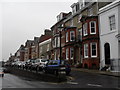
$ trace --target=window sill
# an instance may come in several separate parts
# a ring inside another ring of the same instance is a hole
[[[97,56],[91,56],[91,58],[97,58]]]
[[[93,35],[97,33],[95,33],[90,33],[90,35]]]
[[[84,57],[84,59],[87,59],[89,57]]]

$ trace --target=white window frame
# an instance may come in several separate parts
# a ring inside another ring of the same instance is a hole
[[[110,17],[109,15],[109,22],[110,30],[112,31],[116,29],[116,24],[115,15],[111,15]],[[115,20],[111,22],[112,18],[113,20]],[[114,18],[115,19],[113,19],[113,18]],[[114,27],[113,28],[113,26],[114,26]]]
[[[87,29],[88,25],[87,27],[88,24],[86,23],[84,24],[83,25],[83,36],[87,36],[88,34],[88,30]]]
[[[66,42],[68,42],[68,32],[66,32]]]
[[[70,41],[76,41],[75,40],[75,31],[70,31]],[[72,32],[73,34],[74,39],[72,40]]]
[[[70,58],[73,59],[74,57],[74,48],[70,48]],[[72,49],[73,51],[73,57],[72,54]]]
[[[69,58],[68,55],[69,57],[69,48],[66,48],[66,60],[70,59]]]
[[[90,46],[91,50],[91,57],[97,57],[97,43],[95,42],[93,42],[90,44],[91,48]],[[96,55],[92,55],[93,48],[92,47],[93,44],[95,44],[96,48]]]
[[[96,21],[90,21],[89,25],[90,27],[90,34],[96,34]],[[91,32],[91,28],[94,28],[95,30],[95,32],[93,32],[95,33]],[[94,23],[95,27],[91,27],[91,23]]]
[[[86,44],[88,43],[84,44],[84,58],[88,58],[89,56],[88,55],[89,53],[88,48],[88,44]],[[87,51],[87,57],[86,54],[86,49]],[[86,48],[87,45],[87,50]]]

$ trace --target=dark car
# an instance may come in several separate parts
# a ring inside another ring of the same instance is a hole
[[[60,74],[64,74],[68,75],[71,71],[71,68],[69,64],[63,60],[59,61],[61,60],[49,60],[48,62],[43,69],[44,72],[53,74],[57,75]],[[60,63],[61,61],[61,65]]]

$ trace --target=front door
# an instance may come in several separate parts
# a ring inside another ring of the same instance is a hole
[[[109,65],[110,63],[110,47],[109,43],[105,43],[104,47],[105,59],[105,64]]]

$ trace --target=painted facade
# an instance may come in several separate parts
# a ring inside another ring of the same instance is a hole
[[[115,64],[119,64],[120,62],[119,63],[120,59],[119,61],[117,61],[120,57],[120,39],[119,41],[120,37],[120,24],[119,20],[120,22],[119,16],[120,18],[120,0],[118,0],[100,9],[99,10],[99,18],[100,22],[99,20],[100,26],[100,45],[101,51],[100,49],[101,53],[100,51],[101,56],[100,63],[100,69],[102,69],[107,66],[108,66],[108,67],[112,65],[112,61],[110,60],[115,59],[117,60],[114,62],[118,62]]]

